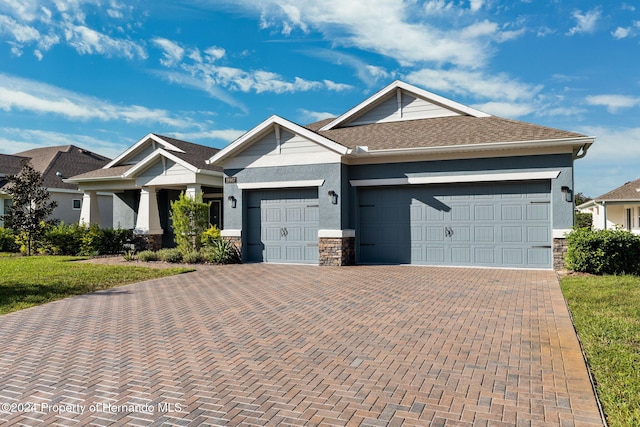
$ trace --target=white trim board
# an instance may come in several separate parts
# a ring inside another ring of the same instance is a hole
[[[287,181],[262,182],[250,183],[241,183],[237,184],[237,187],[242,190],[261,189],[293,188],[312,187],[319,187],[323,185],[326,180],[322,179],[320,180],[309,180]]]
[[[484,174],[458,175],[419,177],[392,178],[388,179],[372,179],[350,180],[350,184],[355,187],[380,186],[391,186],[404,185],[427,184],[462,183],[483,182],[491,182],[525,180],[544,179],[556,179],[559,175],[561,171],[547,171],[543,172],[526,172],[506,173]]]
[[[318,238],[342,238],[355,237],[355,230],[351,229],[340,230],[328,229],[319,229],[318,232]]]

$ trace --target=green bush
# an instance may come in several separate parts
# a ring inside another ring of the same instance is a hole
[[[191,250],[183,253],[182,256],[183,262],[190,264],[201,263],[204,259],[200,251]]]
[[[202,236],[209,226],[209,217],[210,203],[204,203],[202,197],[202,193],[198,193],[194,199],[182,192],[177,200],[170,202],[171,208],[170,215],[175,236],[174,239],[176,244],[185,254],[190,251],[198,251],[202,246]]]
[[[567,237],[568,250],[565,259],[567,268],[575,271],[596,274],[640,274],[640,237],[622,229],[606,230],[593,230],[589,228],[575,228]]]
[[[156,261],[158,260],[158,256],[156,252],[149,250],[144,250],[146,251],[142,251],[137,254],[137,258],[139,261],[146,262]]]
[[[53,255],[78,255],[80,252],[80,243],[84,234],[85,234],[86,229],[76,224],[66,225],[63,223],[48,228],[45,233],[41,245],[41,252]]]
[[[575,215],[575,228],[592,228],[592,214],[590,213],[586,213],[576,212]]]
[[[183,259],[183,255],[180,249],[176,248],[165,248],[167,249],[162,249],[157,252],[158,260],[169,263],[180,263]]]
[[[0,252],[18,252],[20,248],[16,241],[16,237],[12,230],[4,227],[0,227]]]
[[[206,231],[204,231],[201,237],[201,240],[203,247],[211,246],[213,243],[221,238],[221,233],[219,229],[215,225],[211,225]]]
[[[241,263],[241,257],[240,252],[235,245],[230,241],[219,238],[219,239],[212,241],[205,249],[205,255],[208,262],[219,264],[232,264]]]
[[[81,238],[80,245],[80,254],[85,255],[119,254],[125,251],[125,246],[132,238],[132,232],[128,230],[107,228],[103,229],[96,224],[91,224],[85,231]]]

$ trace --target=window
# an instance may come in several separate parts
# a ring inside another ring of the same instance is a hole
[[[73,199],[73,206],[72,206],[74,210],[80,210],[81,208],[81,199]]]
[[[632,214],[632,209],[628,208],[626,210],[626,229],[630,231],[631,230],[633,225],[632,222],[633,217]]]

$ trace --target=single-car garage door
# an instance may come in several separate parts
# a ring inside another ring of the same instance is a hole
[[[319,207],[317,189],[297,189],[293,190],[275,190],[253,191],[248,194],[247,217],[247,261],[295,263],[318,263],[318,241]]]
[[[359,192],[359,263],[402,263],[440,265],[547,268],[552,266],[550,181],[521,182],[392,187],[363,188]]]

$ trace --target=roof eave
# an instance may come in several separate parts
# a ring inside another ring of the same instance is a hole
[[[476,144],[466,144],[450,146],[421,147],[413,148],[387,149],[377,150],[355,149],[351,151],[351,155],[355,157],[378,156],[388,156],[414,154],[427,154],[465,152],[512,149],[531,148],[538,148],[564,146],[578,148],[592,145],[595,139],[594,137],[581,137],[577,138],[570,138],[539,140],[530,140],[503,142],[496,142]]]

